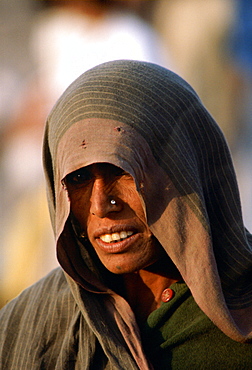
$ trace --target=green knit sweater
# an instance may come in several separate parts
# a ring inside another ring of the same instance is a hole
[[[182,283],[175,283],[170,287],[175,293],[173,298],[168,302],[162,303],[161,307],[150,314],[145,324],[141,329],[144,344],[147,355],[150,357],[154,368],[159,370],[166,369],[170,369],[183,370],[187,369],[222,370],[247,370],[252,369],[252,344],[239,343],[232,340],[220,331],[201,310],[195,302],[186,284]]]

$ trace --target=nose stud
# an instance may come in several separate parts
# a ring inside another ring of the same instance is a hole
[[[117,202],[115,201],[117,200],[112,199],[110,200],[109,200],[107,204],[110,204],[112,206],[118,206]],[[100,210],[101,211],[102,211],[103,213],[104,209],[103,210],[101,209],[97,209],[96,207],[96,212],[92,211],[91,212],[92,215],[98,215]],[[116,210],[113,208],[109,208],[106,212],[108,211],[109,212]]]

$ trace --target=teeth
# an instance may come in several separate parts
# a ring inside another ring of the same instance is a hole
[[[120,239],[120,234],[118,233],[113,233],[111,236],[112,240],[115,241]]]
[[[127,238],[128,235],[126,231],[121,231],[120,234],[120,239],[124,239]],[[130,235],[132,235],[131,233]]]
[[[109,243],[119,241],[125,239],[133,234],[133,232],[131,231],[122,231],[119,233],[105,234],[100,236],[100,239],[104,242]]]
[[[107,234],[103,235],[100,237],[102,241],[107,242],[105,243],[109,243],[112,242],[112,238],[111,234]]]

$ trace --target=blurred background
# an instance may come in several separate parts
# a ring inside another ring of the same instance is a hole
[[[133,59],[150,61],[166,67],[181,75],[192,85],[225,134],[233,157],[240,190],[245,225],[252,232],[252,4],[250,0],[62,0],[0,0],[0,196],[0,307],[58,265],[47,205],[41,157],[44,124],[48,113],[59,96],[72,81],[87,69],[105,61],[117,59]]]

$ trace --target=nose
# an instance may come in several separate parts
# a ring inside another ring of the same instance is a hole
[[[114,212],[120,212],[122,209],[122,201],[116,197],[113,196],[113,189],[110,189],[110,187],[106,185],[103,179],[97,179],[94,181],[90,200],[90,212],[92,215],[96,215],[97,217],[102,218],[106,217],[109,213]]]

